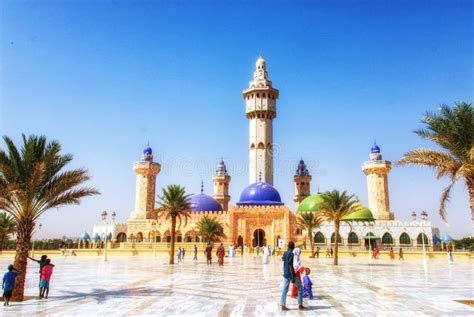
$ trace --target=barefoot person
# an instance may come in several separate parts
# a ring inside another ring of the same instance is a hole
[[[2,288],[4,292],[3,291],[4,306],[9,306],[10,304],[9,303],[12,296],[12,292],[14,288],[15,280],[16,277],[20,274],[19,272],[11,263],[8,267],[8,272],[5,273],[3,279]]]
[[[302,294],[303,292],[301,284],[295,280],[296,274],[293,267],[294,257],[293,252],[295,245],[293,241],[288,242],[288,249],[284,254],[282,259],[283,261],[283,286],[281,298],[281,303],[280,301],[282,311],[287,311],[288,309],[286,306],[286,299],[290,284],[290,282],[297,283],[298,291],[298,302],[300,310],[304,310]]]
[[[40,298],[44,298],[47,299],[49,294],[49,284],[53,270],[54,265],[52,264],[51,263],[50,259],[46,259],[46,260],[45,264],[41,270],[40,275]]]
[[[218,262],[219,266],[223,266],[224,263],[225,249],[222,243],[221,243],[217,250],[216,254],[218,258]]]
[[[29,259],[38,263],[39,265],[39,284],[41,281],[41,271],[45,264],[46,263],[47,255],[42,255],[40,259],[41,260],[38,260],[28,256]],[[41,289],[38,283],[39,291],[39,296],[41,299]]]

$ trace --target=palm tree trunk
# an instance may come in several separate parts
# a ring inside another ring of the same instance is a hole
[[[468,188],[470,200],[471,218],[471,237],[474,237],[474,180],[467,180],[466,183]]]
[[[308,229],[308,235],[310,240],[311,256],[309,257],[314,258],[314,246],[312,234],[312,230],[313,228],[311,227],[306,228]]]
[[[335,221],[335,239],[334,256],[334,265],[338,265],[338,242],[340,222],[339,221]]]
[[[20,273],[15,280],[15,285],[12,296],[12,301],[23,301],[24,297],[24,290],[25,280],[27,269],[27,260],[31,238],[34,226],[34,223],[29,221],[24,223],[18,224],[17,229],[17,235],[16,254],[14,264],[14,266]]]
[[[174,256],[175,244],[176,226],[176,217],[174,216],[172,216],[171,221],[171,238],[170,255],[170,259],[169,264],[174,264]]]

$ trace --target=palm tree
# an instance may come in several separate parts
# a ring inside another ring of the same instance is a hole
[[[314,243],[312,235],[314,229],[319,227],[323,221],[321,217],[314,214],[314,212],[302,212],[298,214],[297,220],[297,224],[298,228],[302,229],[307,231],[307,234],[310,238],[311,257],[314,257]]]
[[[186,225],[189,217],[190,219],[189,211],[191,207],[191,199],[189,194],[186,194],[185,188],[179,185],[168,185],[167,188],[163,188],[163,195],[158,197],[160,200],[158,209],[156,210],[158,217],[163,217],[167,220],[171,220],[171,247],[169,264],[174,264],[175,237],[176,235],[176,226],[178,221],[178,227],[180,227],[184,217],[184,225]]]
[[[357,199],[356,200],[354,195],[349,195],[346,190],[341,193],[337,190],[327,191],[321,194],[322,201],[318,206],[320,209],[319,214],[326,220],[334,223],[335,227],[335,235],[334,258],[334,265],[338,265],[338,237],[340,237],[339,231],[341,222],[342,222],[344,217],[349,215],[361,208]]]
[[[439,109],[439,114],[435,113],[427,112],[421,121],[427,127],[424,129],[419,129],[414,132],[424,139],[430,140],[437,144],[441,149],[441,151],[426,149],[418,149],[410,151],[404,155],[402,159],[397,162],[398,165],[411,165],[431,168],[435,170],[437,179],[444,177],[448,177],[450,181],[449,185],[443,190],[440,199],[439,212],[442,219],[446,222],[446,204],[449,200],[452,188],[460,180],[464,180],[468,190],[470,199],[471,219],[474,226],[474,112],[471,103],[462,102],[456,104],[451,108],[446,105],[442,105]]]
[[[9,240],[10,236],[11,235],[15,232],[16,228],[15,224],[12,218],[12,217],[5,213],[0,213],[0,252],[2,251],[5,243]]]
[[[22,134],[22,149],[18,149],[10,138],[6,136],[3,137],[8,153],[0,148],[0,209],[6,211],[13,219],[17,227],[17,236],[16,253],[14,265],[22,274],[18,275],[13,293],[13,300],[22,302],[24,295],[24,287],[27,265],[27,259],[31,238],[37,219],[48,209],[61,207],[66,205],[79,204],[83,197],[100,194],[95,188],[78,187],[90,179],[85,169],[79,169],[63,171],[64,167],[73,159],[71,154],[60,155],[61,146],[57,141],[47,142],[46,137],[31,135],[27,137]]]
[[[224,229],[221,223],[216,219],[212,217],[206,215],[196,224],[196,228],[198,232],[198,235],[208,242],[213,242],[219,240],[226,237],[224,233]]]

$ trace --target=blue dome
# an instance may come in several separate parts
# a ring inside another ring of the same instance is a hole
[[[83,242],[87,242],[91,240],[89,235],[85,230],[81,236],[81,239]]]
[[[223,211],[222,206],[212,197],[205,194],[201,192],[200,194],[194,195],[191,198],[191,210],[194,211],[202,212],[207,211]]]
[[[305,163],[303,159],[302,158],[299,162],[299,164],[304,165]]]
[[[146,155],[152,155],[152,150],[150,146],[148,146],[144,149],[143,154]]]
[[[253,205],[283,205],[283,202],[281,202],[281,198],[278,192],[274,187],[267,183],[262,182],[258,182],[247,186],[241,194],[240,201],[236,204],[240,206]]]
[[[374,144],[371,149],[371,153],[377,153],[377,154],[381,152],[380,148],[374,141]]]

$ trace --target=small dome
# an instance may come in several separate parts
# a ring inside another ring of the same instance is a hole
[[[250,185],[245,188],[241,194],[240,199],[237,205],[241,206],[252,205],[256,206],[263,205],[284,205],[278,192],[273,186],[267,183],[262,182],[258,182]]]
[[[373,221],[375,220],[372,213],[369,208],[363,205],[360,205],[360,208],[356,211],[342,218],[342,220],[347,221]]]
[[[152,150],[150,146],[148,146],[144,149],[143,154],[146,155],[152,155]]]
[[[300,204],[297,210],[297,212],[319,212],[320,210],[321,209],[317,206],[323,201],[321,194],[315,194],[304,199]]]
[[[194,195],[191,198],[191,210],[194,211],[202,212],[207,211],[221,211],[223,210],[221,204],[216,200],[212,197],[205,194],[201,192],[200,194]]]
[[[305,163],[303,159],[300,159],[299,164],[304,165],[305,165]]]
[[[380,148],[374,141],[374,144],[371,149],[371,153],[376,154],[382,153],[381,152]]]
[[[85,230],[81,236],[81,240],[84,242],[87,242],[91,240],[90,237],[90,236]]]
[[[260,65],[261,66],[265,67],[265,63],[266,63],[262,56],[261,56],[257,59],[256,64],[257,69]]]
[[[96,242],[100,241],[101,240],[99,234],[97,233],[95,233],[93,237],[93,241]]]

